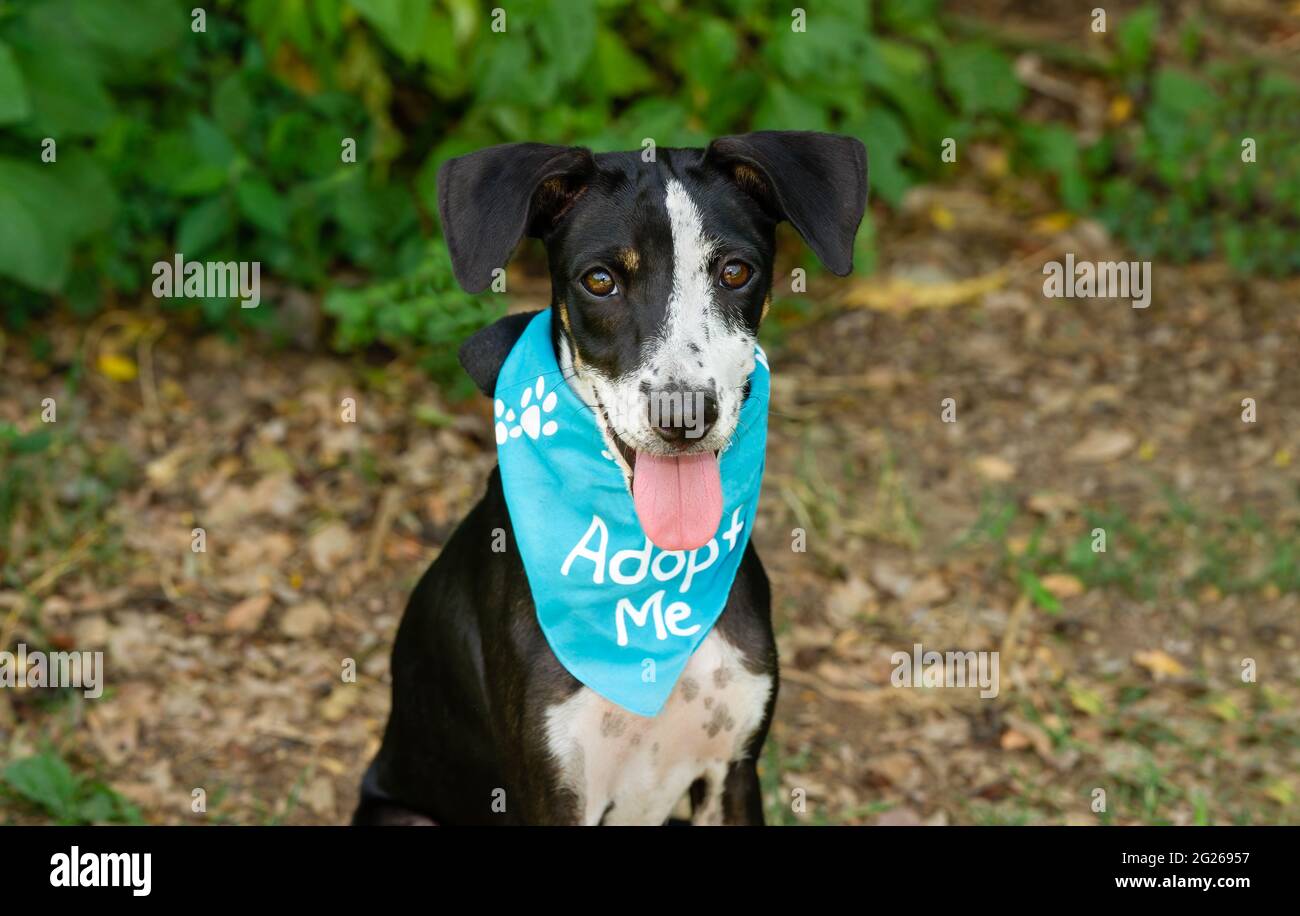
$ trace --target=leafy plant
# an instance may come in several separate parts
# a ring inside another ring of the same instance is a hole
[[[179,252],[189,259],[260,261],[268,277],[326,291],[342,276],[367,278],[378,286],[332,296],[330,312],[345,321],[334,341],[344,348],[397,340],[437,349],[464,323],[441,319],[466,305],[449,274],[428,260],[428,239],[437,237],[436,172],[446,158],[494,143],[529,140],[586,144],[599,150],[700,144],[716,135],[762,128],[834,130],[858,136],[869,146],[873,196],[895,206],[913,184],[952,175],[938,155],[944,140],[992,139],[1025,168],[1051,177],[1066,208],[1097,216],[1144,257],[1224,257],[1245,273],[1294,271],[1300,252],[1290,241],[1300,217],[1300,160],[1288,119],[1300,98],[1296,83],[1256,62],[1228,60],[1201,65],[1200,21],[1187,18],[1174,56],[1158,54],[1159,10],[1146,5],[1119,22],[1101,73],[1132,110],[1084,145],[1069,122],[1023,119],[1027,91],[1015,74],[1013,52],[997,32],[970,34],[934,0],[833,0],[797,10],[768,0],[730,0],[666,5],[617,0],[517,0],[498,13],[471,0],[218,0],[207,5],[201,32],[190,4],[173,0],[0,0],[0,320],[19,326],[58,298],[85,315],[110,296],[147,296],[152,265]],[[162,305],[192,311],[213,325],[265,320],[269,309],[231,309],[228,302],[177,299]],[[1260,150],[1257,164],[1242,163],[1240,142],[1248,127]],[[870,267],[873,239],[869,218],[859,238],[859,263]]]
[[[139,824],[143,821],[137,808],[104,783],[74,773],[60,756],[50,751],[11,762],[2,772],[2,785],[5,790],[40,808],[57,823],[65,825],[107,823]]]

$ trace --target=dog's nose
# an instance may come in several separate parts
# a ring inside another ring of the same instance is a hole
[[[651,392],[649,398],[649,425],[659,437],[669,444],[679,448],[686,448],[706,435],[718,419],[718,404],[711,391],[704,389],[693,389],[677,385],[670,385]]]

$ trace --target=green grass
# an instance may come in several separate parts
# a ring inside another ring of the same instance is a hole
[[[1128,596],[1146,600],[1172,596],[1199,597],[1209,588],[1223,594],[1255,594],[1271,588],[1281,593],[1300,593],[1300,525],[1270,526],[1249,508],[1230,515],[1200,509],[1169,493],[1164,506],[1140,521],[1111,506],[1083,509],[1070,536],[1061,538],[1042,519],[1021,510],[1010,495],[986,492],[976,521],[947,548],[948,552],[971,551],[994,552],[1000,572],[1041,609],[1052,614],[1061,611],[1061,604],[1041,583],[1045,576],[1058,573],[1076,576],[1088,590],[1113,588]],[[1095,529],[1105,531],[1105,552],[1093,550]],[[1191,574],[1179,570],[1179,561],[1190,553],[1196,560]]]

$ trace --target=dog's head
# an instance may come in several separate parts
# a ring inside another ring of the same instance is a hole
[[[757,331],[769,303],[773,279],[774,227],[788,220],[828,268],[840,276],[851,272],[853,241],[866,204],[866,152],[857,139],[811,132],[763,132],[717,139],[706,149],[660,149],[649,163],[637,152],[593,154],[587,149],[528,143],[499,146],[447,161],[439,172],[439,208],[456,277],[469,292],[485,290],[525,234],[544,240],[551,272],[557,358],[571,385],[601,419],[603,432],[641,506],[639,478],[661,481],[699,467],[701,486],[716,480],[716,458],[734,435],[753,366]],[[491,396],[497,374],[523,323],[507,322],[479,334],[462,349],[462,361],[481,389]],[[656,543],[696,541],[696,535],[654,537]]]

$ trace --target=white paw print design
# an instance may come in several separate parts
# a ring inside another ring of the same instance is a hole
[[[542,436],[551,436],[558,430],[558,423],[552,419],[542,423],[543,416],[552,412],[556,408],[557,396],[556,391],[545,392],[545,378],[539,376],[534,384],[525,389],[520,399],[518,418],[515,410],[510,408],[499,398],[495,400],[495,431],[497,444],[504,444],[509,438],[517,438],[525,434],[535,440]],[[519,425],[510,426],[517,420]]]

